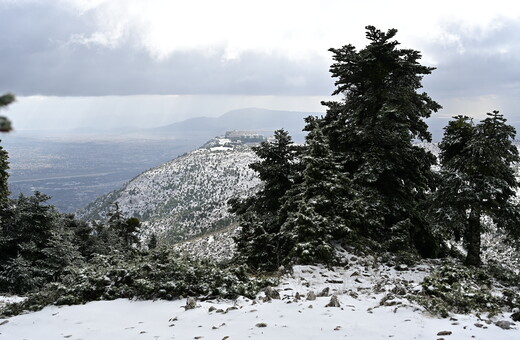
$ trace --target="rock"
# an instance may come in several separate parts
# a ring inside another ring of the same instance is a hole
[[[263,323],[257,323],[255,326],[260,328],[267,327],[267,324],[262,322]]]
[[[476,323],[473,325],[479,328],[482,328],[484,325],[480,323]]]
[[[326,283],[335,284],[343,284],[344,282],[343,280],[335,279],[328,279],[327,278]]]
[[[408,270],[408,266],[405,264],[402,264],[398,265],[394,268],[399,271],[403,271]]]
[[[301,298],[301,294],[300,296],[299,292],[296,292],[295,296],[294,294],[294,299],[295,301],[299,301]]]
[[[264,290],[264,292],[268,302],[270,299],[280,299],[280,295],[278,291],[269,286]]]
[[[328,297],[329,295],[330,288],[328,287],[325,288],[316,296],[321,297]]]
[[[185,307],[184,305],[185,310],[188,310],[196,308],[196,299],[192,297],[188,297],[186,303]]]
[[[512,314],[511,317],[512,320],[515,321],[519,322],[520,320],[520,312],[516,312]]]
[[[508,330],[506,329],[511,329],[511,326],[515,325],[514,323],[506,320],[500,320],[495,323],[495,325],[503,329]]]
[[[340,307],[340,304],[338,299],[336,295],[332,295],[332,296],[329,302],[325,307]]]
[[[217,308],[213,306],[211,306],[210,308],[209,306],[208,312],[212,312],[216,310],[217,310]]]
[[[306,297],[307,302],[308,301],[312,301],[316,300],[316,296],[317,297],[315,293],[313,292],[315,291],[309,291]]]
[[[342,327],[341,326],[337,326],[333,329],[336,331],[342,330],[341,329]]]
[[[8,323],[10,321],[8,320],[4,320],[0,322],[0,326]]]
[[[437,336],[445,336],[450,335],[453,333],[450,331],[441,331],[437,333]]]
[[[406,295],[407,292],[405,287],[399,284],[396,284],[394,288],[391,289],[391,292],[397,295],[404,296],[402,295]]]
[[[354,272],[350,275],[351,277],[358,276],[361,274],[357,271]]]

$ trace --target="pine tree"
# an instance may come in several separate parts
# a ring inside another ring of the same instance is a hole
[[[430,168],[436,161],[432,153],[412,144],[415,139],[430,141],[431,137],[424,119],[442,107],[424,93],[417,93],[423,76],[431,73],[434,68],[419,65],[420,52],[409,49],[398,49],[398,42],[393,40],[398,30],[390,29],[386,33],[367,25],[367,38],[371,43],[358,52],[352,44],[331,50],[335,61],[330,70],[336,81],[337,88],[332,95],[344,94],[343,102],[323,102],[328,108],[326,114],[318,124],[327,138],[329,147],[335,158],[340,159],[338,172],[349,177],[344,185],[350,187],[351,197],[347,208],[354,217],[348,221],[349,227],[362,235],[378,241],[388,250],[416,248],[425,256],[434,255],[436,247],[420,209],[428,192],[433,189],[434,175]]]
[[[439,225],[457,239],[463,239],[468,252],[465,261],[467,265],[479,266],[481,262],[481,235],[485,230],[481,217],[488,216],[495,222],[498,228],[508,231],[515,238],[520,237],[517,226],[520,221],[520,210],[512,201],[519,185],[512,165],[520,161],[518,150],[513,143],[516,133],[515,129],[510,125],[506,125],[506,120],[497,110],[487,114],[487,118],[475,125],[470,117],[464,116],[458,116],[446,126],[443,141],[440,143],[441,181],[436,196],[436,213]]]

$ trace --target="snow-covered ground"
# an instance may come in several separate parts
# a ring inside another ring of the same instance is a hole
[[[443,339],[447,340],[468,339],[520,339],[519,325],[509,324],[510,329],[503,329],[495,324],[501,320],[512,321],[507,313],[488,320],[485,315],[453,315],[449,318],[443,319],[431,316],[421,308],[399,297],[399,287],[406,285],[412,289],[421,289],[420,282],[430,270],[429,264],[408,268],[404,266],[390,267],[370,264],[369,260],[350,257],[348,265],[330,270],[320,266],[296,266],[294,271],[282,277],[279,286],[273,288],[281,297],[266,298],[265,293],[260,293],[255,300],[240,298],[236,300],[197,301],[195,309],[185,309],[188,300],[166,301],[132,301],[128,300],[100,301],[78,306],[48,307],[41,311],[0,320],[0,339],[52,340],[57,339],[109,340],[118,339],[218,339],[340,339]],[[327,307],[333,295],[337,296],[340,307]],[[319,296],[313,298],[311,291]]]

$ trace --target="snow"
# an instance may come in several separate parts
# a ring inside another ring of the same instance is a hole
[[[234,149],[230,147],[220,146],[216,146],[218,147],[213,147],[209,149],[212,151],[229,151]]]
[[[442,319],[431,316],[421,308],[402,298],[396,298],[387,304],[380,304],[381,300],[396,283],[407,282],[416,286],[429,271],[428,264],[406,269],[375,265],[371,267],[366,260],[351,258],[352,265],[330,269],[320,266],[296,266],[293,272],[283,276],[277,288],[282,299],[266,299],[264,293],[260,293],[255,300],[244,298],[233,300],[197,301],[197,308],[185,310],[186,300],[166,301],[139,301],[122,299],[111,301],[98,301],[78,306],[48,307],[41,311],[17,316],[4,320],[0,319],[0,339],[52,340],[57,339],[109,340],[116,339],[230,339],[384,339],[434,339],[443,338],[447,340],[470,339],[520,339],[520,332],[517,325],[507,331],[495,325],[496,320],[510,320],[506,314],[488,320],[475,315],[453,315],[449,318]],[[318,295],[327,286],[330,294],[307,301],[305,295],[312,290]],[[330,300],[332,294],[336,295],[342,307],[325,307]],[[443,331],[452,333],[449,335],[437,335]]]
[[[195,237],[228,225],[232,220],[227,202],[230,198],[248,196],[258,188],[260,181],[256,173],[247,166],[258,159],[249,146],[238,146],[230,147],[220,145],[210,148],[201,148],[181,156],[169,162],[144,172],[119,189],[100,197],[75,215],[86,220],[96,220],[107,215],[116,201],[125,217],[138,217],[142,223],[142,238],[145,242],[153,232],[160,239],[165,237],[177,242]]]
[[[433,318],[419,314],[408,308],[398,309],[395,313],[389,308],[375,308],[371,313],[366,310],[375,304],[369,298],[361,301],[342,295],[340,302],[343,308],[325,308],[328,298],[323,297],[311,302],[287,303],[281,299],[265,303],[251,304],[250,300],[227,301],[215,303],[207,302],[199,303],[200,308],[184,311],[183,301],[136,301],[122,300],[93,302],[82,306],[59,307],[49,307],[39,312],[11,318],[8,323],[0,326],[0,337],[7,339],[94,339],[98,340],[127,339],[247,339],[336,339],[342,338],[365,339],[397,338],[402,339],[435,339],[439,331],[451,331],[450,340],[477,338],[475,339],[518,339],[519,334],[518,330],[505,330],[490,324],[486,330],[473,325],[478,321],[475,317],[461,316],[457,317],[459,325],[452,325],[450,320]],[[208,312],[211,306],[223,309],[233,306],[239,308],[226,313]],[[265,323],[267,327],[256,327],[261,323]]]

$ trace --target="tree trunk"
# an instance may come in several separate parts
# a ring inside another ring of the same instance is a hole
[[[468,229],[466,233],[467,252],[467,256],[465,260],[465,265],[470,266],[478,266],[482,265],[480,256],[481,248],[481,232],[480,215],[472,210],[468,220]]]

